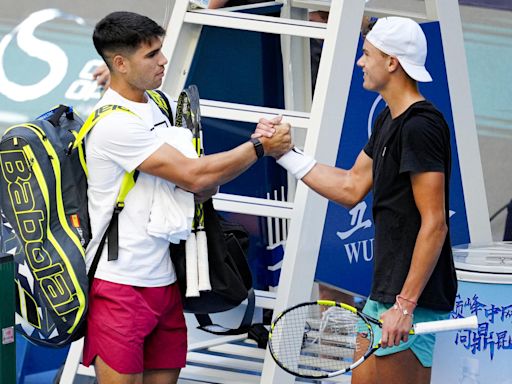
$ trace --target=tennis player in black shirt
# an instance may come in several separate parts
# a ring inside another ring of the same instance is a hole
[[[321,195],[346,207],[352,207],[362,200],[371,190],[373,194],[373,213],[375,228],[374,268],[371,293],[363,312],[383,321],[382,334],[375,328],[377,341],[381,335],[382,348],[366,363],[353,371],[352,384],[390,383],[397,384],[405,383],[426,384],[430,382],[435,335],[408,335],[413,322],[447,319],[454,304],[457,284],[449,237],[449,183],[451,164],[451,154],[449,129],[442,114],[418,92],[417,82],[433,81],[425,66],[427,47],[425,35],[417,23],[407,18],[390,17],[379,19],[367,35],[363,47],[363,52],[357,63],[364,73],[363,88],[379,93],[388,105],[376,120],[371,138],[349,171],[318,163],[295,148],[279,159],[278,163]],[[271,136],[273,129],[272,121],[261,120],[254,135]],[[361,343],[368,342],[362,333],[357,340]]]

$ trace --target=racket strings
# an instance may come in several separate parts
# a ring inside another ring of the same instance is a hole
[[[309,305],[296,308],[284,315],[276,325],[271,340],[271,348],[283,366],[299,374],[307,376],[322,376],[334,372],[348,370],[353,362],[354,353],[357,347],[357,334],[360,329],[360,319],[355,313],[340,307],[327,307],[316,305]]]

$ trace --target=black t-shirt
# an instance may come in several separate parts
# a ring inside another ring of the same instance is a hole
[[[367,155],[373,159],[373,214],[375,226],[374,259],[374,272],[370,299],[386,303],[393,303],[402,288],[409,270],[416,240],[421,224],[421,218],[414,199],[410,177],[410,173],[435,171],[445,173],[445,200],[446,222],[449,223],[449,182],[451,167],[451,157],[449,129],[441,113],[429,101],[420,101],[410,106],[406,111],[393,120],[388,107],[377,118],[372,135],[364,150]],[[448,232],[437,264],[417,304],[431,309],[451,311],[453,307],[457,288],[457,282]]]

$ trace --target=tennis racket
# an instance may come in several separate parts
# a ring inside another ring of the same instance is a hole
[[[360,365],[380,347],[380,341],[374,339],[373,325],[382,326],[380,321],[366,315],[349,305],[326,300],[320,300],[296,305],[286,310],[273,321],[269,336],[269,350],[274,360],[282,369],[295,376],[313,379],[319,379],[333,377],[350,371]],[[477,329],[478,323],[476,316],[465,318],[427,322],[414,324],[411,334],[433,333],[461,329]],[[358,344],[357,334],[364,334],[369,346]],[[356,351],[360,358],[354,359]],[[366,349],[363,354],[362,348]]]
[[[209,275],[209,266],[208,257],[207,238],[205,228],[203,203],[197,203],[195,207],[194,227],[195,231],[197,247],[198,287],[199,291],[208,291],[212,290]],[[200,99],[197,86],[193,85],[189,85],[184,91],[187,95],[192,124],[191,128],[193,135],[193,143],[199,158],[204,156],[203,138],[200,109]]]
[[[186,255],[187,287],[185,297],[196,297],[200,296],[200,291],[207,291],[211,290],[211,285],[209,277],[209,270],[207,240],[204,224],[204,211],[202,203],[196,203],[194,217],[192,225],[192,232],[185,243]],[[200,101],[198,89],[195,85],[190,85],[182,91],[178,99],[176,113],[176,126],[183,127],[183,119],[187,128],[191,130],[193,139],[193,144],[199,158],[204,155],[200,109]]]

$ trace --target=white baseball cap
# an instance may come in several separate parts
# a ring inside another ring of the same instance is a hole
[[[378,49],[388,55],[396,57],[404,70],[411,78],[419,82],[432,82],[432,77],[426,69],[425,64],[427,53],[427,45],[426,38],[420,26],[414,21],[408,18],[398,17],[387,17],[378,19],[374,26],[366,36],[366,40]]]

